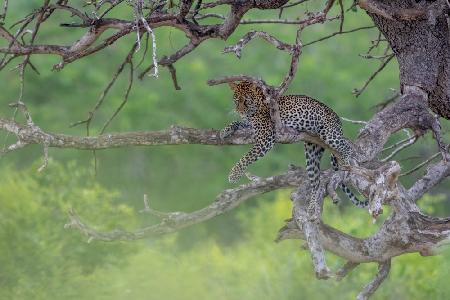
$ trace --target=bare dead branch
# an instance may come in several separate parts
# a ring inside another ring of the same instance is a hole
[[[154,225],[131,232],[120,230],[116,230],[109,232],[100,232],[83,222],[72,208],[69,213],[70,221],[65,227],[79,230],[91,239],[103,241],[132,240],[165,234],[199,223],[232,210],[241,204],[257,195],[263,194],[280,188],[292,187],[306,179],[306,174],[302,171],[297,170],[296,172],[275,176],[256,182],[252,182],[245,184],[233,189],[226,190],[217,196],[214,202],[204,208],[190,213],[180,212],[174,212],[166,213],[156,212],[157,218],[163,218],[159,224]],[[155,210],[150,210],[155,214]]]
[[[219,0],[217,1],[206,3],[202,5],[202,9],[213,8],[217,6],[228,4],[231,4],[235,1],[231,0]]]
[[[144,213],[148,213],[152,215],[161,219],[169,217],[170,213],[167,213],[161,212],[150,207],[147,194],[144,194],[144,200],[143,198],[144,204],[144,209],[139,212]]]
[[[416,166],[412,169],[406,172],[401,174],[400,176],[406,176],[411,174],[418,170],[432,161],[432,160],[441,155],[441,152],[438,152],[433,155],[426,160]]]
[[[359,56],[366,59],[370,59],[383,60],[387,58],[392,55],[392,53],[388,53],[390,54],[376,56],[368,54],[359,54]]]
[[[393,90],[396,92],[390,97],[389,97],[385,100],[380,103],[373,106],[377,111],[381,111],[380,110],[385,108],[386,106],[390,104],[401,96],[400,92]]]
[[[129,96],[132,86],[133,86],[134,68],[131,58],[130,57],[130,61],[128,63],[130,67],[129,82],[123,101],[121,103],[111,116],[105,123],[100,131],[100,136],[104,133],[106,129],[112,121],[119,113],[121,111],[128,101]]]
[[[412,145],[418,140],[418,136],[414,135],[407,140],[407,142],[401,143],[401,145],[390,153],[387,157],[383,158],[381,161],[385,162],[391,159],[398,153],[404,149]]]
[[[357,297],[357,300],[365,300],[369,299],[369,297],[375,293],[375,292],[387,277],[389,273],[391,265],[391,261],[390,259],[385,262],[379,264],[379,267],[378,272],[374,279],[363,289]]]
[[[193,51],[201,42],[202,41],[193,42],[191,41],[180,49],[170,56],[163,56],[159,62],[160,65],[165,66],[172,65],[178,60],[187,54]],[[138,77],[142,80],[144,76],[154,68],[154,64],[152,62],[152,64],[139,74]]]
[[[166,66],[170,72],[173,84],[175,89],[177,90],[181,90],[181,88],[178,84],[178,82],[176,74],[176,70],[172,63]]]
[[[5,19],[7,15],[8,5],[8,0],[4,0],[3,8],[3,12],[0,15],[0,25],[3,24]]]
[[[343,6],[342,0],[340,0],[338,1],[340,8],[340,21],[339,32],[342,33],[343,29],[343,27],[345,19],[344,7]]]
[[[206,130],[173,126],[170,129],[158,131],[119,133],[99,135],[100,136],[74,136],[44,132],[44,131],[35,125],[22,125],[12,120],[0,118],[0,129],[7,131],[19,138],[23,143],[43,145],[49,139],[48,146],[54,148],[69,148],[83,150],[98,150],[112,148],[131,146],[145,146],[168,145],[192,144],[213,145],[234,145],[249,144],[253,142],[253,138],[249,134],[249,130],[241,130],[229,137],[222,139],[219,135],[219,130]],[[294,143],[303,140],[323,144],[318,137],[299,132],[294,140],[292,135],[277,135],[277,142],[282,143]]]
[[[252,40],[257,37],[259,37],[263,39],[277,48],[277,49],[285,51],[289,53],[293,53],[294,47],[281,41],[265,32],[261,31],[250,31],[241,38],[237,44],[225,47],[223,51],[225,53],[233,52],[239,58],[241,58],[241,52],[244,46]]]
[[[416,201],[420,199],[423,195],[446,178],[446,177],[450,176],[450,163],[442,160],[435,164],[428,167],[426,174],[414,183],[414,184],[407,192],[408,196],[412,201]]]
[[[240,21],[240,25],[263,24],[270,24],[289,25],[303,25],[305,24],[309,26],[314,24],[310,24],[308,23],[312,20],[309,18],[306,19],[298,20],[291,20],[287,19],[283,20],[277,19],[247,19]],[[322,18],[324,17],[320,16],[320,23],[330,22],[335,20],[340,19],[340,16],[331,17],[327,18]]]
[[[348,122],[353,123],[351,124],[356,124],[365,125],[369,122],[366,121],[356,120],[349,119],[344,117],[341,117],[342,120]]]
[[[378,48],[380,44],[382,41],[386,41],[383,37],[381,32],[379,30],[377,39],[371,41],[372,45],[371,45],[366,53],[366,55],[369,55],[374,49]]]
[[[90,134],[90,125],[95,115],[98,110],[102,105],[108,93],[112,87],[115,83],[119,76],[123,71],[126,65],[132,63],[132,59],[135,52],[138,46],[137,41],[130,50],[126,57],[117,70],[113,76],[111,80],[103,91],[99,99],[92,110],[89,113],[87,119],[76,122],[70,125],[70,127],[79,126],[77,125],[86,124],[86,130],[88,137]],[[127,90],[126,99],[128,98],[129,91],[131,88],[131,84]],[[132,84],[132,75],[130,81]],[[134,68],[131,69],[134,71]]]
[[[305,188],[301,186],[297,192],[292,193],[291,198],[294,202],[293,217],[298,227],[302,229],[310,252],[317,279],[327,279],[332,276],[332,274],[325,261],[325,252],[319,237],[319,228],[317,222],[319,216],[312,220],[310,215],[308,215],[306,203],[305,202],[310,198],[303,198],[305,193],[301,190]],[[323,199],[322,195],[319,199]]]
[[[230,76],[226,76],[219,79],[212,79],[207,81],[207,84],[211,86],[216,85],[237,81],[249,81],[261,87],[262,86],[267,86],[267,84],[261,79],[255,78],[251,76],[245,75],[234,75]]]
[[[291,3],[286,4],[281,7],[283,9],[290,8],[296,6],[305,2],[310,1],[308,0],[298,0],[296,1],[295,1]]]
[[[359,97],[369,84],[386,66],[395,56],[394,54],[391,54],[381,63],[379,67],[369,78],[365,83],[362,88],[353,90],[353,95],[354,93],[355,97]]]
[[[412,136],[408,135],[408,137],[397,142],[389,146],[382,149],[383,152],[391,149],[403,144],[407,142],[410,142],[413,138],[414,140],[415,136]]]
[[[303,46],[304,47],[320,42],[333,37],[337,35],[345,34],[348,33],[352,33],[357,31],[370,29],[377,28],[374,26],[364,26],[362,27],[361,27],[345,31],[338,31],[326,36],[310,42],[305,43]]]
[[[47,144],[44,144],[43,150],[44,156],[43,160],[43,164],[38,168],[38,172],[42,172],[43,171],[47,168],[49,159],[49,153],[48,155],[49,148]]]

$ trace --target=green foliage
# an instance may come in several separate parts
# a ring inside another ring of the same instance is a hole
[[[118,199],[118,193],[109,191],[101,187],[93,181],[93,175],[77,167],[72,163],[65,167],[51,162],[48,170],[42,174],[36,173],[36,166],[20,172],[15,171],[12,167],[5,168],[0,183],[0,237],[2,243],[0,250],[0,299],[61,299],[68,295],[78,292],[75,283],[83,276],[90,274],[99,267],[109,265],[122,265],[127,255],[133,253],[136,248],[133,244],[117,244],[96,243],[88,244],[78,232],[64,229],[64,224],[68,222],[67,212],[71,204],[84,217],[93,223],[101,224],[104,230],[119,226],[135,227],[134,210],[123,204],[111,205]]]
[[[186,235],[185,231],[154,240],[151,244],[137,243],[106,243],[94,241],[90,245],[78,231],[64,230],[63,226],[68,220],[66,213],[70,205],[74,206],[82,217],[92,224],[102,224],[100,229],[107,230],[118,227],[130,230],[139,226],[135,219],[136,211],[125,205],[117,192],[105,189],[95,182],[92,174],[72,163],[67,166],[51,163],[47,171],[42,174],[36,172],[37,165],[19,172],[8,166],[0,183],[0,239],[4,241],[0,247],[0,299],[170,299],[259,299],[352,299],[377,271],[375,265],[362,265],[341,282],[315,280],[309,253],[300,249],[298,241],[284,241],[278,244],[272,242],[278,229],[283,226],[283,220],[289,217],[292,209],[288,191],[277,193],[275,201],[264,197],[237,210],[235,217],[240,226],[240,240],[225,244],[221,236],[206,235],[202,238],[191,241],[190,246],[185,248],[178,239]],[[377,292],[375,299],[422,299],[429,296],[433,299],[443,299],[450,289],[445,280],[448,276],[450,253],[447,249],[440,256],[425,258],[413,254],[394,259],[392,272],[384,287]],[[325,205],[324,221],[350,234],[364,238],[376,231],[379,224],[372,224],[369,215],[362,210],[349,206],[335,207],[328,198]],[[425,210],[433,214],[429,207],[442,200],[442,196],[427,196],[422,201]],[[328,254],[328,263],[335,270],[345,262],[340,259]],[[198,231],[201,226],[194,226],[193,230]]]
[[[260,199],[252,211],[239,210],[237,218],[242,224],[245,232],[242,240],[232,245],[224,245],[212,239],[197,243],[189,249],[178,249],[177,244],[177,235],[166,236],[157,243],[150,246],[142,246],[137,254],[131,257],[127,266],[110,266],[99,268],[76,283],[79,287],[76,299],[136,299],[159,300],[164,299],[177,300],[212,299],[235,300],[242,299],[253,300],[300,299],[353,299],[364,285],[374,276],[377,267],[373,264],[360,266],[339,283],[333,280],[321,281],[314,278],[309,252],[299,249],[299,241],[284,241],[278,244],[272,242],[277,231],[283,224],[283,220],[291,215],[291,203],[287,192],[277,194],[276,200]],[[394,260],[391,275],[381,288],[373,299],[445,299],[450,289],[445,282],[448,277],[450,251],[445,251],[442,256],[423,258],[416,254],[403,256]],[[325,208],[327,220],[347,232],[361,236],[368,236],[373,226],[368,215],[353,218],[356,208],[345,209],[341,212],[328,201]],[[329,254],[328,261],[331,267],[336,270],[345,262]]]

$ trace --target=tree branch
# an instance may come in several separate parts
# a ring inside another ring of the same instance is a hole
[[[0,118],[0,128],[16,136],[19,140],[28,145],[35,144],[43,145],[47,141],[49,147],[56,148],[67,148],[83,150],[97,150],[121,147],[134,146],[178,145],[183,144],[221,145],[237,145],[253,143],[253,139],[249,130],[244,129],[238,131],[231,136],[222,139],[219,135],[219,130],[209,129],[198,129],[173,126],[166,130],[142,132],[115,133],[96,136],[75,136],[45,132],[35,125],[31,126],[26,125],[22,125],[12,120]],[[279,135],[276,142],[283,143],[294,143],[303,140],[323,144],[318,137],[299,132],[294,140],[292,135]]]
[[[306,173],[302,170],[298,170],[288,172],[282,175],[270,177],[262,180],[248,183],[232,189],[227,189],[216,197],[215,201],[206,207],[191,213],[179,212],[162,213],[158,212],[158,216],[163,218],[160,223],[131,232],[119,230],[114,230],[110,232],[101,232],[88,225],[76,214],[75,210],[71,209],[69,213],[70,221],[65,227],[79,230],[83,233],[91,240],[111,241],[122,240],[134,240],[170,233],[195,224],[202,222],[227,212],[235,208],[244,202],[256,196],[281,188],[293,187],[299,184],[307,178]]]
[[[391,265],[391,261],[390,259],[385,262],[380,263],[379,266],[378,272],[375,277],[360,293],[357,297],[357,300],[365,300],[369,299],[370,296],[372,296],[382,283],[387,277],[389,273]]]

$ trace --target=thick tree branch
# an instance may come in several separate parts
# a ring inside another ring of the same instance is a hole
[[[121,147],[138,146],[174,145],[187,144],[218,145],[237,145],[254,143],[250,130],[240,130],[231,136],[223,139],[219,135],[219,130],[207,129],[198,129],[173,126],[170,129],[157,131],[118,133],[107,134],[96,136],[75,136],[45,132],[35,125],[31,126],[19,124],[12,120],[0,118],[0,128],[16,136],[22,143],[27,145],[48,143],[48,147],[61,148],[68,148],[84,150],[97,150]],[[277,142],[282,143],[295,143],[303,140],[323,144],[319,138],[300,131],[293,140],[293,135],[281,135],[277,136]]]
[[[307,177],[304,171],[297,169],[278,176],[271,177],[239,186],[239,187],[231,189],[227,189],[216,197],[215,201],[208,206],[199,210],[190,213],[178,212],[163,213],[159,212],[156,214],[162,219],[160,223],[132,232],[117,230],[110,232],[100,232],[83,222],[73,209],[69,212],[70,222],[65,228],[73,228],[79,230],[85,234],[90,240],[94,239],[104,241],[129,240],[133,240],[170,233],[215,217],[235,208],[245,201],[262,194],[281,188],[294,187],[304,181]],[[148,211],[148,206],[143,212]]]

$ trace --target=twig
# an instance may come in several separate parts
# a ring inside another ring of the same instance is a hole
[[[197,3],[194,9],[194,11],[192,17],[193,22],[197,24],[198,26],[198,23],[196,21],[196,16],[199,12],[202,4],[202,0],[197,0]]]
[[[344,9],[343,5],[342,0],[340,0],[338,1],[340,8],[340,21],[339,32],[342,33],[343,29],[344,22],[345,18],[344,15],[345,17]]]
[[[377,74],[381,72],[386,66],[395,56],[396,55],[392,54],[387,57],[387,58],[379,67],[369,78],[365,83],[362,88],[353,90],[353,95],[354,93],[355,97],[359,97],[362,93],[367,87],[371,81],[375,78]]]
[[[140,60],[136,66],[136,69],[140,67],[144,61],[146,57],[147,52],[149,47],[148,48],[149,44],[149,36],[148,31],[145,35],[145,46],[144,51]]]
[[[375,105],[372,107],[374,108],[379,111],[379,110],[383,109],[389,104],[395,100],[401,95],[399,91],[396,91],[392,96],[382,102]]]
[[[97,18],[99,19],[103,19],[103,17],[107,15],[110,11],[120,4],[124,2],[124,0],[115,0],[115,1],[111,3],[112,2],[109,2],[110,6],[111,7],[109,7]]]
[[[141,213],[148,213],[152,215],[162,219],[166,218],[170,216],[170,213],[161,212],[157,210],[151,208],[150,204],[148,200],[148,195],[146,194],[144,194],[144,200],[143,198],[144,204],[144,209],[139,211]]]
[[[342,120],[355,124],[367,125],[368,122],[366,121],[354,120],[343,117],[341,117]]]
[[[285,4],[285,5],[280,8],[283,9],[284,9],[296,6],[305,2],[310,1],[308,0],[297,0],[299,1],[295,1],[291,3]]]
[[[385,262],[379,264],[378,272],[372,281],[366,286],[364,288],[357,296],[357,300],[368,300],[375,292],[387,277],[390,271],[391,264],[391,260],[390,259]]]
[[[123,100],[119,106],[105,123],[102,128],[100,132],[100,136],[104,133],[106,129],[112,121],[118,114],[123,108],[128,101],[130,91],[131,91],[133,85],[134,69],[133,63],[131,58],[130,56],[130,60],[128,62],[129,66],[130,66],[129,83]]]
[[[386,157],[380,160],[383,162],[385,162],[389,160],[397,154],[397,153],[413,144],[417,141],[418,137],[419,136],[415,135],[409,139],[408,142],[405,143],[400,146],[393,151],[392,152],[391,154]]]
[[[408,142],[414,139],[416,137],[414,136],[408,136],[408,137],[393,144],[389,146],[382,149],[382,152],[389,150],[398,146],[403,143]]]
[[[23,102],[19,101],[18,102],[12,103],[8,106],[15,108],[14,118],[19,110],[24,116],[26,121],[27,130],[30,130],[34,138],[38,138],[43,146],[44,160],[43,164],[38,170],[38,172],[42,172],[46,168],[48,164],[49,156],[48,154],[49,146],[54,140],[52,135],[46,133],[36,126],[26,106]],[[15,126],[10,125],[5,128],[8,133],[14,133],[18,140],[15,144],[8,146],[10,147],[5,148],[6,144],[6,138],[5,141],[5,145],[1,153],[2,155],[9,152],[19,149],[31,144],[31,142],[26,140],[22,134],[20,129]],[[12,119],[11,122],[16,123]]]
[[[43,163],[38,169],[38,172],[42,172],[43,171],[47,168],[49,159],[49,148],[48,144],[44,144],[43,151],[44,154]]]
[[[400,176],[406,176],[411,174],[418,170],[429,163],[434,159],[443,154],[440,152],[438,152],[436,153],[423,162],[417,165],[417,166],[410,170],[404,173],[400,174]]]
[[[176,73],[176,71],[175,67],[171,64],[167,65],[167,67],[170,72],[173,84],[175,89],[177,90],[181,90],[181,88],[178,84]]]
[[[367,59],[373,59],[382,60],[387,58],[393,54],[391,53],[389,54],[388,54],[377,56],[372,55],[368,54],[359,54],[360,57]]]
[[[233,52],[239,59],[241,56],[241,52],[244,46],[254,39],[254,38],[259,37],[263,39],[274,46],[278,49],[291,53],[295,49],[292,45],[285,43],[281,41],[269,34],[265,32],[261,31],[250,31],[243,36],[236,45],[231,45],[224,48],[223,52],[226,53]]]
[[[3,12],[4,13],[0,14],[0,26],[2,23],[3,25],[6,18],[8,7],[8,0],[4,0],[3,8]]]
[[[233,0],[217,0],[217,1],[206,3],[202,5],[202,9],[212,8],[218,6],[223,5],[230,4],[234,2]]]
[[[372,45],[371,45],[366,53],[366,55],[369,55],[373,49],[377,48],[379,45],[381,41],[385,41],[385,38],[384,40],[382,34],[379,30],[378,34],[377,39],[371,41]]]
[[[82,124],[86,124],[86,129],[88,137],[90,133],[90,125],[96,113],[103,103],[108,93],[112,87],[115,83],[119,76],[123,71],[126,65],[129,64],[135,51],[138,46],[137,41],[130,50],[126,57],[117,70],[113,76],[111,80],[103,91],[99,99],[92,110],[90,111],[87,119],[75,122],[70,125],[70,127],[74,127]]]
[[[196,39],[195,44],[192,40],[187,44],[178,50],[173,54],[167,57],[167,56],[162,57],[158,63],[163,66],[164,66],[175,63],[176,61],[194,50],[199,44],[201,40],[197,41]],[[144,76],[154,68],[154,63],[152,63],[152,64],[142,71],[138,76],[138,78],[142,80]]]
[[[285,19],[287,20],[273,19],[253,19],[241,20],[240,25],[261,24],[277,24],[284,25],[301,25],[306,23],[311,19],[307,18],[309,19],[301,20],[291,20]],[[333,21],[340,18],[339,17],[339,16],[336,17],[328,18],[323,22],[327,21],[328,22]]]
[[[377,28],[374,26],[364,26],[362,27],[361,27],[345,31],[338,31],[326,36],[310,42],[304,44],[303,47],[305,47],[330,38],[335,36],[338,35],[355,32],[358,31],[363,30]]]
[[[208,18],[217,18],[222,20],[226,19],[224,18],[226,17],[220,14],[214,13],[208,13],[206,14],[198,14],[195,16],[195,20],[200,20]]]

